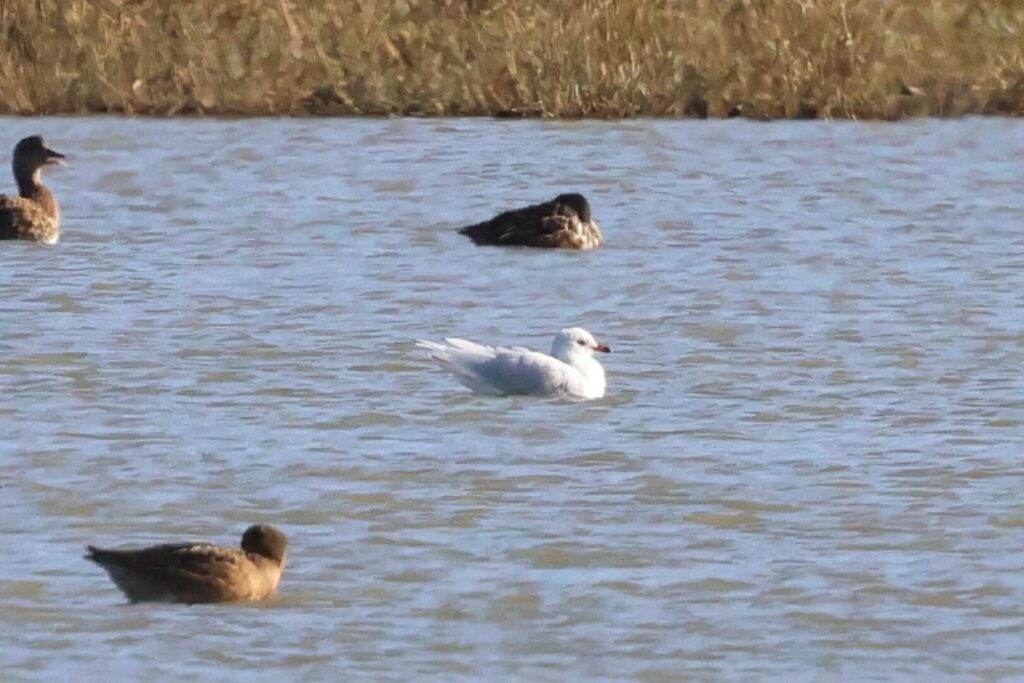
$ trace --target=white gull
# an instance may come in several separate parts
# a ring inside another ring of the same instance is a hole
[[[561,330],[553,341],[550,355],[520,347],[493,347],[458,338],[446,338],[443,343],[419,340],[416,345],[429,350],[431,358],[453,373],[458,381],[476,393],[499,396],[518,394],[550,396],[567,395],[585,399],[596,399],[604,396],[606,385],[604,369],[594,357],[594,352],[610,352],[610,347],[597,342],[589,332],[578,327]]]

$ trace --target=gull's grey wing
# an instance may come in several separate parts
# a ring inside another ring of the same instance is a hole
[[[480,383],[492,388],[494,393],[505,395],[556,395],[566,390],[570,368],[560,361],[544,354],[533,351],[502,350],[494,358],[464,369],[473,374]]]

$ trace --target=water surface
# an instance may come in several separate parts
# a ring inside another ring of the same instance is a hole
[[[65,209],[65,234],[58,248],[0,242],[0,533],[1,665],[12,680],[124,679],[580,680],[991,680],[1024,678],[1024,567],[1021,451],[1024,444],[1024,122],[993,119],[876,124],[639,121],[570,123],[467,120],[146,120],[0,119],[3,145],[39,131],[73,163],[47,177]],[[234,544],[246,525],[275,522],[291,536],[291,561],[277,598],[251,607],[125,606],[101,570],[81,559],[82,546],[203,538]],[[545,349],[559,327],[581,324],[610,346],[608,397],[593,402],[475,397],[425,360],[413,340],[451,335]],[[503,209],[573,190],[588,195],[609,244],[590,253],[475,248],[453,230]]]

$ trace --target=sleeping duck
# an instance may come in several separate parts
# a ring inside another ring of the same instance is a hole
[[[165,544],[133,549],[102,549],[90,545],[85,557],[103,567],[130,602],[219,603],[262,600],[276,591],[285,565],[287,540],[281,531],[271,525],[252,525],[243,533],[240,548],[223,547],[203,542]]]
[[[477,245],[520,246],[577,249],[590,249],[600,246],[603,242],[602,233],[591,215],[590,205],[582,195],[577,193],[562,194],[547,202],[504,212],[488,221],[464,227],[459,230],[460,234],[466,235]]]
[[[54,196],[41,182],[42,170],[45,166],[64,163],[65,156],[47,147],[41,136],[30,136],[21,140],[14,149],[12,167],[20,196],[14,197],[0,194],[0,239],[21,239],[37,241],[49,245],[55,244],[59,241],[61,217],[59,206]]]

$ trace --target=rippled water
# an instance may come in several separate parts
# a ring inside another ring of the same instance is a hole
[[[41,131],[73,164],[48,176],[66,212],[60,246],[0,242],[0,542],[0,664],[16,680],[185,678],[237,681],[253,678],[390,680],[995,679],[1024,677],[1024,509],[1020,460],[1024,438],[1024,121],[986,119],[873,124],[636,121],[620,123],[373,120],[0,119],[0,141]],[[102,571],[81,559],[82,545],[203,538],[232,544],[256,520],[278,523],[291,537],[291,561],[277,598],[253,607],[127,606]],[[425,360],[413,340],[451,335],[547,349],[554,331],[584,325],[616,351],[605,359],[610,394],[596,403],[475,397]],[[588,194],[609,244],[591,254],[475,248],[453,228],[567,190]]]

